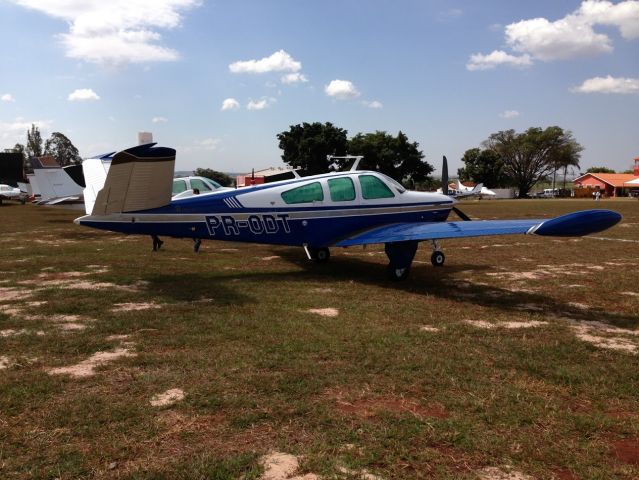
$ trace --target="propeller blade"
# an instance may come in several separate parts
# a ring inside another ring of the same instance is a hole
[[[472,221],[470,217],[469,217],[463,212],[457,208],[456,207],[452,207],[452,210],[464,221]]]
[[[448,178],[448,169],[447,160],[446,156],[443,156],[442,169],[442,192],[445,196],[449,194]]]

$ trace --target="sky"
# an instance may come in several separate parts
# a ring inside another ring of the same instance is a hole
[[[46,137],[55,130],[66,134],[85,157],[136,145],[138,131],[151,131],[159,144],[177,149],[176,170],[210,168],[231,173],[283,165],[276,135],[301,122],[331,122],[352,135],[382,130],[394,134],[401,130],[420,145],[427,161],[439,170],[443,154],[447,156],[452,173],[461,165],[461,155],[496,131],[556,125],[571,131],[584,148],[580,167],[605,166],[621,171],[629,168],[639,152],[639,0],[608,1],[416,0],[110,0],[0,0],[0,150],[26,141],[26,129],[34,122]]]

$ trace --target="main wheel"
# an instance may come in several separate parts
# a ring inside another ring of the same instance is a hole
[[[397,268],[388,264],[387,271],[388,276],[391,280],[400,281],[407,279],[410,273],[410,267],[401,268]]]
[[[431,263],[436,267],[440,267],[444,265],[445,260],[445,256],[443,252],[439,251],[434,251],[431,256]]]
[[[325,247],[321,247],[323,248],[319,248],[311,250],[311,255],[314,260],[318,263],[326,263],[329,261],[330,257],[330,250]]]

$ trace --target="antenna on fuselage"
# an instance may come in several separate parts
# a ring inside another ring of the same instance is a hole
[[[337,159],[354,160],[354,162],[349,171],[357,171],[359,165],[361,161],[364,157],[362,156],[355,156],[349,155],[341,156],[327,155],[327,159],[330,163],[333,160]]]

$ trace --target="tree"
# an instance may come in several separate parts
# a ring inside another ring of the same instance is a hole
[[[424,156],[423,152],[419,150],[418,142],[410,142],[405,134],[400,131],[394,136],[384,131],[377,131],[373,133],[359,133],[348,142],[348,155],[360,155],[364,157],[359,167],[378,171],[400,182],[407,180],[414,182],[423,182],[433,170],[432,166],[423,160]],[[340,166],[345,166],[342,160]]]
[[[591,167],[586,170],[586,173],[612,173],[612,174],[616,173],[615,170],[605,167]],[[632,171],[628,172],[632,174]]]
[[[517,133],[512,129],[491,134],[483,144],[484,148],[489,149],[498,154],[504,163],[504,172],[519,190],[519,198],[525,198],[533,185],[557,169],[558,165],[570,158],[577,161],[583,148],[576,141],[570,132],[566,132],[558,126],[552,126],[545,129],[537,127],[532,127],[522,133]]]
[[[324,173],[331,169],[331,162],[327,159],[327,155],[343,156],[346,152],[348,143],[346,130],[336,127],[329,122],[323,124],[317,121],[311,124],[306,123],[290,126],[289,131],[282,132],[277,135],[279,142],[279,147],[283,152],[281,157],[284,162],[294,168],[302,170],[305,175]]]
[[[53,156],[61,166],[73,165],[81,163],[82,160],[77,149],[69,139],[63,134],[59,132],[53,132],[50,138],[45,141],[44,154]]]
[[[195,176],[199,176],[211,179],[215,181],[224,187],[228,187],[233,185],[233,180],[230,176],[225,173],[217,171],[212,169],[204,168],[197,168],[194,172]]]
[[[510,186],[512,182],[504,173],[504,163],[498,154],[492,150],[488,149],[473,148],[466,151],[461,159],[465,166],[457,170],[460,181],[470,181],[483,184],[489,188],[497,188]]]
[[[38,128],[35,124],[31,124],[31,129],[27,130],[27,136],[26,153],[27,157],[38,157],[42,156],[43,150],[43,143],[42,138],[40,132]]]
[[[12,150],[13,152],[21,154],[23,161],[23,175],[33,172],[30,161],[26,154],[24,144],[16,143]]]

